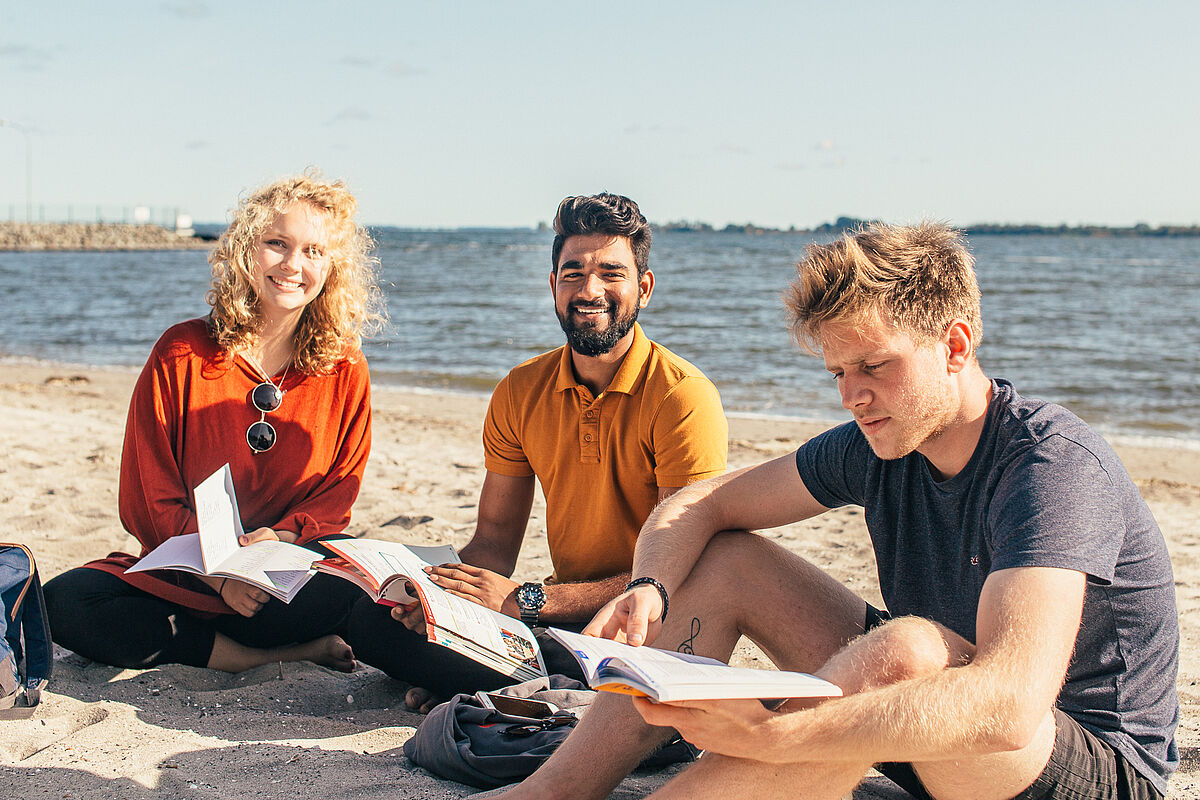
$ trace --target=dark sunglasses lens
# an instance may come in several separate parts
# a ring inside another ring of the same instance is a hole
[[[263,412],[272,412],[278,408],[282,401],[282,393],[280,389],[267,381],[256,386],[252,394],[252,401],[254,406],[259,410]]]
[[[272,425],[264,421],[259,421],[250,425],[246,433],[246,439],[251,449],[256,452],[264,452],[271,449],[275,443],[276,437],[276,433]]]

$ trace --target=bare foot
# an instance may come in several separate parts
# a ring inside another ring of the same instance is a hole
[[[414,686],[409,689],[405,696],[405,702],[409,709],[422,714],[428,714],[434,707],[442,702],[430,692],[423,688]]]
[[[352,649],[341,637],[333,634],[310,641],[304,645],[306,651],[304,659],[329,668],[344,672],[351,672],[356,668],[356,663]]]

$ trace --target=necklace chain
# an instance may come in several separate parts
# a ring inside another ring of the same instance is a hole
[[[275,384],[266,371],[248,352],[242,352],[242,357],[257,370],[266,382],[276,387],[282,395],[283,392],[282,387],[284,383],[291,364],[290,359],[285,368],[278,384]]]

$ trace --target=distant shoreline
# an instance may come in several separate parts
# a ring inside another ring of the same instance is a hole
[[[17,252],[31,252],[50,251],[60,252],[181,250],[210,248],[214,242],[207,237],[171,231],[157,225],[141,225],[118,223],[62,223],[40,222],[32,223],[0,222],[0,251]]]
[[[1131,226],[1061,225],[978,223],[959,227],[968,236],[995,235],[1104,237],[1109,238],[1150,237],[1163,238],[1200,237],[1200,225],[1170,225],[1153,227],[1144,223]],[[799,235],[837,235],[869,224],[877,220],[841,217],[832,223],[826,223],[810,229],[765,227],[752,224],[737,225],[731,224],[718,228],[707,223],[679,221],[653,225],[654,230],[687,233],[792,234]]]
[[[0,252],[104,252],[182,250],[203,250],[213,246],[223,227],[213,224],[199,224],[194,235],[180,234],[155,225],[137,225],[121,223],[39,223],[0,222]],[[966,236],[1065,236],[1087,238],[1200,238],[1200,226],[1151,226],[1143,224],[1125,227],[985,223],[961,227]],[[678,221],[651,225],[658,232],[762,235],[834,236],[867,224],[871,221],[844,217],[834,222],[807,229],[765,227],[750,223],[717,228],[707,223]],[[368,227],[378,231],[392,230],[405,231],[428,230],[375,225]],[[549,230],[543,224],[530,229],[514,228],[510,230]],[[444,230],[481,230],[471,226]]]

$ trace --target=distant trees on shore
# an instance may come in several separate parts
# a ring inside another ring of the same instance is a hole
[[[1153,227],[1144,223],[1126,227],[1087,225],[1057,225],[980,223],[964,226],[966,235],[1039,235],[1101,237],[1191,237],[1200,236],[1200,225],[1184,226],[1174,225]],[[655,224],[654,229],[662,231],[685,232],[709,232],[755,234],[780,234],[835,235],[869,224],[872,220],[842,216],[830,223],[825,223],[810,229],[765,227],[750,223],[742,224],[729,224],[719,229],[706,222],[680,221]]]

